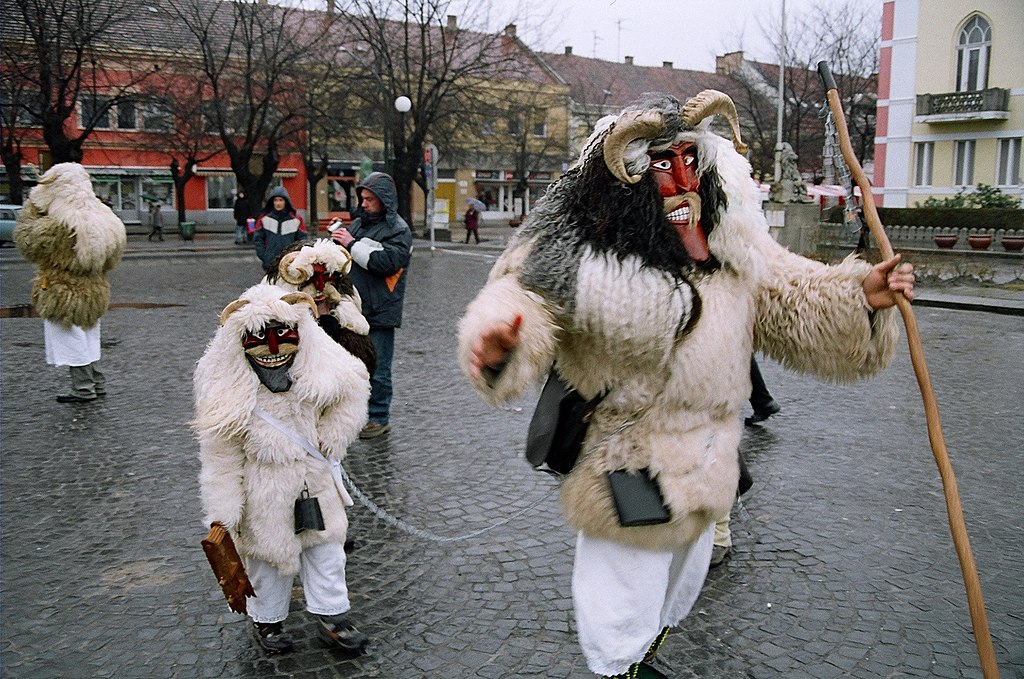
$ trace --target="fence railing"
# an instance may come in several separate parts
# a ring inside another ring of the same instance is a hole
[[[992,235],[992,244],[987,250],[994,252],[1003,252],[1004,248],[1000,244],[1004,236],[1015,237],[1024,237],[1024,230],[1002,229],[968,228],[951,229],[942,227],[920,226],[886,225],[885,229],[894,249],[906,248],[944,250],[950,248],[939,248],[933,237],[940,235],[956,235],[958,239],[952,249],[970,251],[969,237],[976,235]],[[861,236],[857,230],[844,224],[822,223],[820,230],[822,245],[838,247],[847,246],[853,248]],[[870,246],[875,247],[874,239],[869,239]]]

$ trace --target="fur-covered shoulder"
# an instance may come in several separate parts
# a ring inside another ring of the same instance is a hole
[[[37,185],[30,191],[28,199],[38,214],[47,215],[74,234],[74,269],[83,273],[107,272],[116,265],[123,253],[126,243],[126,231],[123,223],[110,208],[101,202],[94,194],[90,177],[83,167],[76,163],[60,163],[49,169],[40,179]]]
[[[236,302],[237,308],[227,316],[197,365],[194,375],[196,405],[195,430],[200,435],[217,432],[225,435],[240,434],[247,429],[256,405],[256,395],[264,388],[246,360],[241,341],[246,332],[260,330],[267,322],[276,320],[299,329],[299,349],[291,372],[294,376],[291,391],[300,398],[322,409],[356,390],[364,389],[369,377],[364,365],[332,340],[316,323],[311,302],[295,301],[297,293],[289,293],[275,286],[261,283],[246,290]]]

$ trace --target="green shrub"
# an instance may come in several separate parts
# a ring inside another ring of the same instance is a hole
[[[1003,194],[999,188],[980,183],[968,194],[965,189],[961,189],[953,196],[940,199],[933,197],[929,198],[922,203],[915,201],[915,207],[920,208],[983,208],[1020,209],[1020,203],[1018,198]]]

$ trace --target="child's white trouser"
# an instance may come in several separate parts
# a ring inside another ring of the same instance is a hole
[[[326,543],[304,549],[300,555],[300,576],[303,586],[307,610],[311,613],[321,615],[336,615],[344,613],[351,609],[345,575],[346,555],[342,544]],[[257,596],[247,600],[247,612],[253,621],[263,623],[281,622],[288,614],[294,577],[290,575],[282,575],[276,567],[262,560],[248,557],[244,561],[246,570]]]

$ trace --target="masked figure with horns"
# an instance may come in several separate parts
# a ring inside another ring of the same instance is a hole
[[[899,332],[892,307],[898,294],[913,297],[913,273],[896,258],[873,267],[852,257],[832,267],[793,254],[771,239],[751,174],[732,101],[722,93],[707,90],[684,104],[664,93],[647,93],[617,116],[601,120],[574,166],[550,188],[509,244],[460,322],[459,349],[461,366],[481,396],[495,405],[512,398],[553,369],[586,400],[604,394],[590,420],[579,458],[560,486],[563,512],[577,533],[573,596],[580,641],[590,669],[601,675],[660,676],[649,663],[669,628],[687,616],[708,571],[714,519],[727,515],[737,492],[740,410],[750,393],[749,360],[760,349],[788,367],[830,380],[854,380],[882,370],[894,352]],[[612,489],[624,476],[657,496],[663,517],[632,523],[616,502],[635,497]],[[723,114],[731,126],[733,143],[709,131],[710,117]]]
[[[318,323],[327,334],[350,353],[364,362],[370,375],[374,372],[376,364],[375,350],[369,336],[369,324],[363,315],[361,298],[350,277],[352,258],[348,251],[330,239],[306,240],[295,243],[285,249],[271,264],[265,280],[285,290],[303,292],[313,297],[319,313]]]
[[[194,376],[196,412],[193,426],[200,443],[200,491],[207,522],[222,525],[232,536],[257,596],[247,606],[257,642],[269,654],[285,653],[294,647],[282,625],[288,613],[294,576],[301,575],[308,611],[315,616],[318,635],[327,643],[349,651],[362,650],[368,639],[347,619],[350,603],[345,577],[346,555],[343,547],[348,525],[345,508],[353,503],[341,480],[340,462],[365,422],[370,379],[364,364],[330,339],[316,323],[316,302],[304,292],[287,292],[270,284],[252,286],[222,311],[219,330],[198,363]]]

